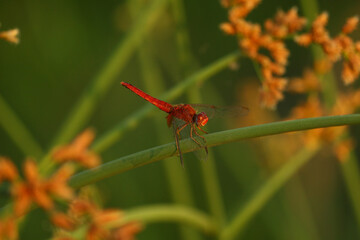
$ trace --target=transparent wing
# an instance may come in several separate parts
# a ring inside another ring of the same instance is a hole
[[[218,106],[202,104],[190,104],[196,111],[201,112],[205,112],[210,119],[213,118],[233,117],[237,117],[244,116],[248,114],[249,110],[247,107],[239,106]]]

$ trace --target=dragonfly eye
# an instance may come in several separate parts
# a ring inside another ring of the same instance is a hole
[[[208,121],[208,115],[207,117],[206,113],[202,112],[198,114],[197,115],[196,120],[196,124],[198,125],[205,126]]]

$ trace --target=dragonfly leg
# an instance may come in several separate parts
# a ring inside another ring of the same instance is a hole
[[[190,135],[190,137],[195,143],[201,147],[203,147],[193,136],[192,132],[193,134],[193,130],[196,134],[197,135],[201,137],[203,137],[198,134],[193,126],[191,126]]]
[[[181,126],[176,129],[176,134],[179,135],[180,131],[181,131],[190,123],[185,123],[185,124]]]
[[[173,127],[175,137],[175,141],[176,145],[178,151],[181,164],[184,169],[184,165],[182,153],[180,147],[179,140],[178,129],[175,127]]]
[[[201,127],[197,125],[196,126],[197,128],[204,133],[207,134],[207,132],[205,130],[201,129]],[[200,136],[200,135],[199,134],[199,136]]]
[[[206,144],[206,140],[205,137],[204,137],[197,132],[195,128],[194,129],[195,134],[203,139]],[[204,147],[204,148],[206,152],[207,155],[208,153],[208,149],[206,145],[204,146],[200,146],[203,147]],[[205,133],[208,133],[203,130],[198,126],[196,127]],[[195,141],[194,138],[193,140]]]

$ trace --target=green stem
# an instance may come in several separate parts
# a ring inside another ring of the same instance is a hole
[[[359,190],[360,184],[359,167],[357,161],[353,151],[345,162],[341,163],[341,168],[344,180],[345,181],[349,196],[351,202],[353,207],[356,220],[358,225],[358,229],[360,229],[360,192]]]
[[[216,220],[216,221],[221,227],[225,222],[226,216],[225,211],[225,207],[223,202],[221,188],[219,182],[219,177],[218,177],[216,165],[212,149],[209,149],[209,155],[208,153],[206,164],[201,164],[201,174],[207,201],[209,205],[209,209],[212,215]],[[202,102],[199,90],[194,88],[189,91],[189,99],[193,102]]]
[[[209,154],[206,163],[200,165],[201,166],[204,188],[206,195],[207,200],[209,204],[210,211],[213,217],[215,218],[216,222],[219,226],[224,226],[226,218],[224,202],[223,201],[223,195],[221,190],[220,183],[217,171],[215,158],[213,152],[209,148]]]
[[[330,110],[335,103],[337,95],[337,91],[336,80],[334,72],[331,71],[325,75],[318,76],[321,84],[322,90],[322,95],[324,99],[324,102],[326,109]],[[300,2],[302,10],[306,18],[311,22],[317,17],[319,10],[318,4],[316,0],[301,0]],[[310,47],[313,57],[315,62],[322,60],[325,58],[324,54],[322,50],[319,45],[312,44]]]
[[[353,206],[356,217],[357,224],[360,226],[360,195],[358,189],[360,182],[359,183],[360,175],[359,169],[356,165],[356,161],[352,158],[354,158],[354,153],[351,153],[351,156],[347,162],[341,165],[344,181],[346,185],[348,192],[350,198]],[[336,101],[337,93],[336,80],[335,76],[334,71],[331,71],[325,75],[320,77],[320,80],[325,107],[329,110],[333,107]],[[309,0],[301,0],[302,8],[307,18],[313,20],[318,13],[317,1]],[[313,45],[311,49],[315,60],[320,60],[324,58],[324,55],[319,46],[315,46]]]
[[[23,153],[26,156],[30,156],[36,158],[40,157],[44,153],[40,145],[33,137],[30,132],[16,115],[0,94],[0,123],[3,127],[10,137]]]
[[[317,17],[319,11],[318,10],[318,4],[316,0],[300,0],[300,4],[304,13],[304,14],[310,23],[311,22]]]
[[[238,212],[235,217],[223,230],[220,235],[220,240],[228,240],[233,239],[242,232],[247,224],[251,219],[286,182],[307,162],[314,156],[318,149],[318,148],[309,149],[305,148],[299,152],[282,167],[268,180],[263,184],[247,202],[244,206],[243,209]]]
[[[174,99],[179,96],[187,89],[195,84],[206,80],[223,69],[228,66],[228,64],[234,61],[241,56],[239,52],[235,52],[230,54],[223,57],[192,75],[167,92],[161,99],[167,101]],[[128,130],[135,127],[143,118],[152,112],[156,110],[151,104],[146,104],[145,106],[128,117],[117,125],[107,133],[94,143],[93,149],[98,152],[102,152],[108,148],[114,143]]]
[[[140,14],[142,16],[134,25],[131,30],[125,38],[119,45],[112,56],[108,61],[89,87],[74,107],[54,141],[53,145],[55,145],[69,141],[81,128],[89,118],[93,112],[98,101],[104,95],[111,85],[116,79],[116,77],[125,66],[128,60],[140,42],[144,40],[144,35],[152,28],[158,19],[159,16],[162,12],[167,2],[166,0],[155,0],[148,9],[146,9],[144,13]]]
[[[148,223],[161,221],[166,222],[173,221],[185,223],[197,228],[208,234],[215,234],[218,232],[218,228],[214,221],[213,221],[211,217],[195,209],[179,205],[152,205],[154,206],[140,207],[136,208],[125,211],[124,217],[118,222],[113,222],[114,226],[131,222],[136,221]]]
[[[184,6],[184,0],[171,0],[176,26],[177,50],[181,69],[181,73],[186,75],[198,69],[199,64],[192,53],[189,34],[187,30],[186,16]],[[225,213],[221,190],[214,157],[210,148],[206,164],[201,164],[202,178],[202,182],[211,214],[216,220],[216,222],[220,225],[224,224],[225,220]],[[188,102],[199,103],[203,102],[201,97],[200,88],[198,87],[193,87],[187,91],[187,96]]]
[[[254,60],[252,60],[252,63],[256,74],[259,79],[263,84],[264,81],[264,77],[261,71],[261,69],[259,63]]]
[[[350,115],[322,117],[283,121],[259,125],[240,128],[209,134],[205,136],[208,147],[224,144],[250,138],[273,135],[282,133],[328,127],[347,125],[360,124],[360,114],[350,114]],[[77,188],[126,171],[150,163],[157,161],[176,155],[176,147],[174,143],[171,143],[156,147],[139,152],[111,161],[93,169],[84,171],[72,177],[69,184],[73,187]],[[184,153],[196,150],[197,148],[190,139],[185,139],[180,142],[182,151]]]
[[[169,190],[174,203],[189,206],[189,207],[194,205],[194,200],[192,196],[191,189],[188,176],[187,177],[188,172],[182,170],[175,159],[168,159],[168,161],[161,161],[163,163]],[[158,96],[166,89],[163,78],[159,67],[157,61],[154,61],[154,56],[151,50],[151,43],[153,40],[150,35],[148,40],[139,46],[139,57],[142,76],[146,91],[153,94],[154,96]],[[164,118],[158,114],[153,120],[158,139],[162,142],[167,142],[168,139],[164,133]],[[199,233],[187,226],[179,225],[180,235],[183,239],[199,239]],[[134,12],[140,7],[139,5],[143,4],[144,0],[132,1]]]
[[[155,0],[151,5],[141,16],[142,16],[134,25],[123,41],[121,41],[114,53],[97,76],[85,91],[82,96],[75,105],[60,130],[58,135],[53,141],[52,146],[54,146],[70,141],[74,136],[83,126],[95,110],[96,105],[106,92],[115,80],[120,71],[124,68],[129,58],[139,44],[143,39],[144,35],[148,32],[155,23],[166,4],[166,0]],[[43,159],[39,169],[43,172],[48,171],[52,165],[51,159],[48,154]]]

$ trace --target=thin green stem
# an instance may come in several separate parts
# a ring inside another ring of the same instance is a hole
[[[55,138],[51,146],[54,146],[69,141],[83,126],[92,114],[93,113],[98,102],[105,94],[114,81],[119,73],[126,65],[127,61],[138,45],[144,38],[143,36],[147,33],[156,22],[159,16],[162,12],[166,4],[166,0],[155,0],[148,9],[145,10],[141,17],[134,25],[123,41],[121,41],[113,54],[103,68],[84,92],[82,96],[75,105],[60,130],[58,135]],[[48,154],[42,161],[40,168],[43,172],[51,167],[51,159]]]
[[[171,0],[172,10],[176,26],[176,33],[177,51],[181,73],[187,75],[192,72],[198,68],[198,63],[192,53],[190,43],[190,38],[187,30],[187,26],[184,5],[182,0]]]
[[[35,140],[30,132],[26,127],[16,115],[15,113],[2,97],[0,94],[0,124],[8,134],[10,137],[22,152],[25,156],[29,156],[37,158],[43,154],[43,151],[39,143]]]
[[[201,164],[202,179],[206,196],[209,206],[210,211],[215,219],[216,219],[217,223],[221,226],[225,223],[226,216],[225,212],[225,208],[222,197],[221,188],[219,182],[216,165],[213,153],[212,154],[212,149],[209,149],[209,155],[208,153],[206,164]],[[201,99],[199,91],[196,89],[192,89],[189,94],[189,98],[194,102],[201,102],[200,99]]]
[[[264,82],[264,77],[261,71],[261,69],[259,63],[254,60],[252,60],[252,62],[255,72],[257,76],[261,82]]]
[[[349,197],[353,207],[356,220],[356,221],[358,225],[358,229],[360,229],[360,190],[359,192],[360,186],[359,165],[358,166],[357,160],[353,152],[352,152],[346,161],[341,163],[341,168],[344,180],[346,184],[346,186],[348,190]]]
[[[199,65],[191,51],[190,40],[189,34],[186,27],[186,16],[184,6],[184,0],[171,0],[176,26],[176,34],[178,53],[181,69],[181,73],[186,75],[194,71],[198,68]],[[221,225],[225,222],[225,209],[222,198],[221,189],[219,184],[219,180],[215,164],[215,160],[211,150],[210,149],[206,164],[201,164],[202,178],[202,182],[211,214],[215,218],[217,223]],[[187,91],[187,95],[189,102],[198,103],[203,102],[201,97],[200,88],[195,86]]]
[[[99,100],[107,91],[111,85],[116,79],[116,77],[125,66],[130,56],[132,55],[138,44],[144,40],[144,36],[155,24],[167,3],[167,0],[154,0],[152,4],[139,16],[142,16],[134,25],[124,40],[119,43],[119,45],[104,67],[95,78],[92,83],[74,107],[54,141],[53,145],[69,141],[81,128],[94,111],[96,105]]]
[[[213,217],[215,218],[216,222],[219,226],[223,226],[225,224],[226,216],[225,212],[225,208],[222,196],[223,196],[221,189],[218,175],[217,171],[216,164],[213,152],[209,148],[209,153],[207,161],[203,164],[201,164],[202,174],[203,176],[204,188],[206,195],[207,200],[209,204],[210,211]]]
[[[304,13],[304,14],[310,22],[314,20],[317,16],[319,11],[318,10],[318,4],[316,0],[300,0],[300,5],[302,6],[302,10]]]
[[[195,84],[206,80],[228,66],[228,64],[234,61],[241,56],[239,52],[235,52],[227,55],[219,59],[213,63],[206,67],[205,67],[189,77],[170,90],[164,95],[160,98],[166,101],[170,101],[181,95],[184,91]],[[119,140],[124,133],[129,130],[136,127],[139,122],[152,112],[156,110],[151,104],[146,104],[145,106],[128,117],[117,125],[103,136],[98,139],[94,144],[93,149],[98,152],[102,152],[108,148],[114,143]]]
[[[212,154],[212,149],[209,149],[209,155],[208,153],[206,164],[201,164],[202,178],[207,201],[209,205],[209,209],[211,213],[216,220],[221,227],[225,222],[226,216],[225,212],[225,208],[222,197],[221,188],[219,182],[216,165],[213,153]],[[193,102],[202,102],[201,99],[200,92],[196,89],[191,89],[189,92],[189,99]]]
[[[238,212],[234,218],[223,230],[220,235],[220,240],[228,240],[233,239],[240,234],[250,220],[287,181],[307,162],[314,156],[318,149],[318,148],[309,149],[305,148],[299,152],[292,158],[282,167],[268,180],[263,184],[247,202],[242,209]]]
[[[190,226],[197,228],[205,233],[210,234],[216,234],[218,231],[218,227],[215,223],[211,217],[195,209],[179,205],[152,205],[154,206],[140,207],[132,209],[126,211],[122,219],[117,222],[113,222],[114,226],[118,226],[119,224],[123,224],[135,221],[141,221],[139,222],[149,223],[162,221],[166,222],[173,221],[184,223]]]
[[[224,144],[250,138],[279,134],[289,132],[307,130],[311,129],[347,125],[360,124],[360,114],[350,114],[350,115],[322,117],[283,121],[259,125],[235,129],[209,134],[205,136],[208,147]],[[72,177],[69,183],[71,187],[77,188],[129,170],[138,167],[173,156],[177,155],[175,143],[170,143],[164,145],[142,151],[111,161],[91,170],[84,171]],[[197,148],[190,139],[185,139],[180,142],[182,151],[184,153],[196,150]]]
[[[319,76],[320,81],[322,88],[322,94],[324,101],[325,106],[329,111],[335,103],[337,95],[337,90],[335,74],[331,71],[325,75]],[[300,2],[302,10],[306,18],[310,20],[310,22],[314,20],[317,16],[319,11],[317,10],[319,9],[318,4],[316,0],[301,0]],[[310,48],[315,62],[325,59],[325,55],[320,47],[320,46],[312,44]]]
[[[174,159],[170,159],[167,161],[162,161],[164,168],[170,193],[174,203],[184,205],[189,207],[194,205],[194,202],[188,177],[186,171],[182,171],[181,168]],[[140,45],[139,50],[138,48],[142,75],[146,91],[156,96],[161,94],[165,90],[164,80],[161,74],[161,71],[156,61],[153,60],[154,57],[151,50],[150,44],[152,40],[151,35],[147,41]],[[164,128],[164,118],[158,114],[154,119],[154,124],[158,138],[161,142],[165,142],[168,140],[164,134],[163,130]],[[180,233],[183,239],[199,239],[199,234],[194,230],[180,224],[179,229]],[[141,4],[144,0],[139,0],[134,2],[133,0],[134,12],[141,6],[134,6]]]
[[[346,185],[348,192],[350,198],[353,206],[356,217],[357,224],[360,226],[360,195],[358,189],[360,182],[359,183],[360,176],[359,167],[354,167],[357,163],[352,159],[355,153],[351,153],[352,158],[350,156],[349,161],[341,165],[344,181]],[[320,77],[320,80],[325,106],[328,110],[332,108],[336,101],[337,93],[336,80],[335,76],[334,71],[331,71],[325,75]],[[317,1],[309,0],[301,0],[302,8],[307,18],[313,20],[318,13]],[[319,46],[312,46],[311,50],[315,61],[320,60],[324,57],[324,55]],[[353,167],[348,167],[351,165]]]
[[[314,217],[314,213],[311,207],[311,202],[305,189],[305,185],[302,181],[301,177],[297,173],[288,184],[285,188],[286,194],[285,211],[288,213],[285,219],[290,219],[287,221],[291,222],[289,231],[293,232],[293,235],[297,237],[297,239],[317,240],[321,240],[319,233],[316,223],[316,219]]]

